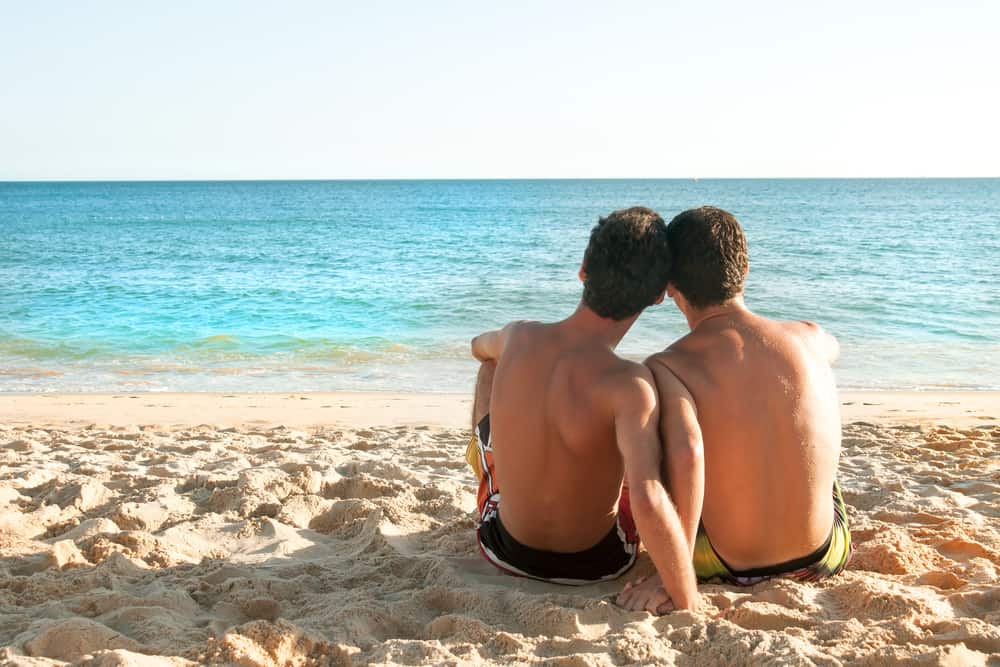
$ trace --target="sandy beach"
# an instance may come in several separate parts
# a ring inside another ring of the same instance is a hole
[[[1000,665],[1000,394],[985,392],[844,392],[841,399],[845,426],[840,476],[857,550],[846,573],[814,586],[779,579],[746,589],[706,584],[700,610],[657,617],[620,610],[609,600],[625,580],[581,588],[560,587],[501,575],[480,559],[475,546],[472,479],[463,461],[470,398],[453,394],[172,394],[0,395],[0,663],[18,665],[198,665],[524,664],[581,665],[671,664]],[[644,555],[628,578],[652,571]]]

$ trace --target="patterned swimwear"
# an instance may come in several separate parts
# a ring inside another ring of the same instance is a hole
[[[772,566],[743,571],[732,570],[717,554],[711,544],[703,526],[699,526],[693,561],[698,580],[703,583],[713,580],[735,585],[748,586],[777,577],[787,577],[806,582],[817,581],[837,574],[845,568],[851,556],[852,548],[846,509],[839,485],[835,480],[833,491],[835,513],[832,531],[826,542],[813,553],[805,557]]]
[[[619,577],[632,567],[637,555],[639,539],[631,514],[627,488],[622,489],[617,520],[608,535],[588,550],[572,553],[559,553],[540,550],[521,544],[512,537],[501,522],[499,511],[501,496],[495,473],[489,416],[487,414],[477,426],[466,451],[466,459],[479,481],[477,499],[480,521],[477,531],[477,538],[482,554],[491,564],[510,574],[565,585],[584,585]]]

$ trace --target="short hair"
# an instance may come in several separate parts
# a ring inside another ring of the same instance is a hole
[[[742,293],[748,266],[748,252],[746,239],[740,224],[731,213],[715,207],[705,206],[685,211],[676,216],[667,226],[667,235],[672,254],[670,280],[694,308],[701,308],[720,304]]]
[[[583,261],[584,279],[583,303],[600,316],[616,320],[622,320],[639,313],[657,300],[666,288],[670,266],[670,250],[667,242],[666,225],[658,213],[644,206],[615,211],[600,220],[592,230]]]

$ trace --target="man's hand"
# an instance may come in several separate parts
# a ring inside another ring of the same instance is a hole
[[[658,575],[654,574],[653,576],[640,578],[633,582],[627,582],[621,594],[616,597],[616,603],[620,606],[631,611],[645,610],[654,614],[664,614],[675,610],[675,606],[664,588]]]

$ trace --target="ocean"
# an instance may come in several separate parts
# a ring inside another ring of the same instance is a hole
[[[467,350],[470,337],[514,319],[559,319],[573,312],[582,291],[576,273],[593,224],[610,210],[640,204],[657,209],[666,220],[689,207],[711,204],[733,211],[747,231],[751,266],[746,296],[749,307],[772,318],[816,320],[842,341],[837,381],[844,388],[907,389],[1000,389],[1000,179],[882,180],[583,180],[0,183],[0,392],[259,391],[379,390],[469,392],[476,367]],[[662,348],[687,331],[681,314],[669,302],[646,311],[618,349],[637,360]]]

